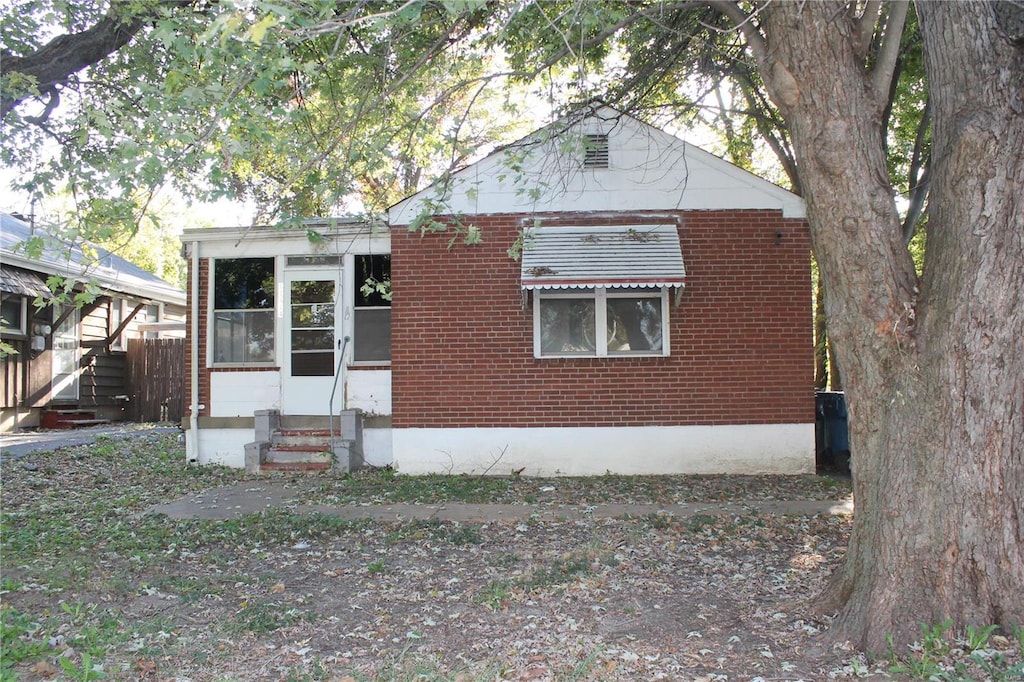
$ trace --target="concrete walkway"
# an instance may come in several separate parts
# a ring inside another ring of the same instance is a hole
[[[475,523],[501,521],[601,519],[665,514],[684,519],[702,515],[790,515],[853,514],[853,501],[764,501],[667,504],[599,504],[590,506],[549,504],[464,504],[460,503],[428,504],[400,503],[385,505],[342,505],[336,506],[299,504],[297,497],[299,493],[294,486],[274,481],[249,481],[210,490],[169,503],[154,506],[148,511],[178,519],[192,518],[226,520],[281,507],[297,514],[319,513],[350,520],[368,519],[386,521],[436,520]]]
[[[18,459],[37,451],[50,451],[62,448],[92,444],[98,437],[127,438],[153,433],[181,433],[180,427],[174,426],[163,426],[129,423],[128,422],[73,429],[35,430],[0,434],[0,456]]]

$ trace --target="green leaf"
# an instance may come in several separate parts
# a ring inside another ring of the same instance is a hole
[[[261,43],[269,29],[277,25],[280,21],[274,16],[268,13],[248,30],[248,38],[253,42],[257,44]]]

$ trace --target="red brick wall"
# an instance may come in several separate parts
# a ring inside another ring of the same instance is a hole
[[[392,227],[393,423],[395,427],[475,427],[692,425],[778,423],[807,423],[814,420],[813,369],[809,235],[805,221],[784,219],[774,210],[679,212],[680,237],[688,281],[678,308],[670,301],[670,357],[651,358],[606,358],[536,359],[533,355],[532,299],[522,308],[519,263],[506,255],[520,225],[521,215],[471,216],[470,221],[481,229],[483,244],[447,248],[450,235],[409,233],[404,226]],[[666,221],[635,217],[594,219],[562,215],[561,224],[634,224]]]

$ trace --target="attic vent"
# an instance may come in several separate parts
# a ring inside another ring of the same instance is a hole
[[[583,163],[584,168],[601,168],[605,169],[609,168],[609,157],[608,134],[589,134],[584,136],[584,145],[585,143]]]

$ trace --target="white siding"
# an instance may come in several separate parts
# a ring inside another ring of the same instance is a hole
[[[448,193],[442,196],[436,187],[427,189],[393,206],[389,212],[390,225],[409,224],[430,200],[443,207],[432,212],[474,214],[529,212],[547,213],[589,211],[646,212],[676,210],[721,210],[760,209],[781,210],[786,217],[803,218],[805,214],[801,198],[682,140],[615,111],[604,109],[553,139],[544,138],[552,134],[544,129],[454,174]],[[598,130],[609,135],[609,169],[583,169],[581,151],[571,140]],[[511,161],[521,164],[522,171],[508,170]]]
[[[353,370],[349,369],[346,373],[347,388],[346,393],[346,405],[348,409],[358,409],[369,415],[390,415],[392,411],[391,392],[391,370]]]

